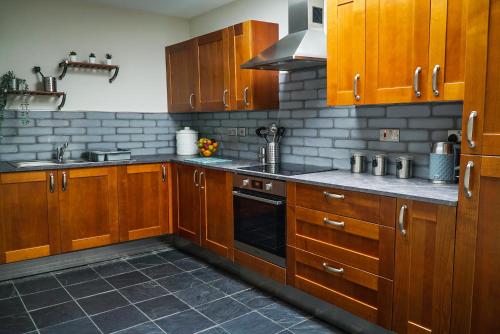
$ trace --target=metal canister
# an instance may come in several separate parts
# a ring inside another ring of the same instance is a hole
[[[266,147],[260,147],[259,149],[259,153],[257,154],[259,162],[263,164],[267,163],[266,162]]]
[[[409,156],[401,156],[396,158],[396,177],[401,179],[405,179],[412,178],[413,176],[413,157]]]
[[[56,77],[50,76],[48,77],[43,77],[43,87],[45,92],[57,92],[57,81]]]
[[[366,155],[360,152],[356,152],[351,155],[350,163],[351,165],[351,172],[354,173],[362,173],[366,172]]]
[[[383,154],[377,154],[372,157],[372,174],[376,176],[382,176],[387,174],[387,155]]]
[[[271,164],[275,164],[279,163],[280,158],[279,147],[279,143],[275,142],[268,142],[266,148],[266,158],[267,163]]]

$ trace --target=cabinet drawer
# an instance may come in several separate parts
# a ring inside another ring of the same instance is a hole
[[[392,314],[392,300],[393,282],[386,279],[335,261],[330,260],[299,249],[289,247],[289,256],[288,268],[291,272],[291,282],[295,287],[357,315],[387,328],[391,326]],[[343,271],[336,274],[335,270]]]
[[[335,260],[366,271],[392,279],[394,267],[394,247],[395,229],[355,219],[300,207],[296,207],[294,220],[291,227],[295,233],[295,247]]]
[[[375,223],[379,223],[380,219],[380,196],[344,190],[338,189],[297,184],[296,189],[296,205],[307,208],[324,211],[335,214],[369,221]]]

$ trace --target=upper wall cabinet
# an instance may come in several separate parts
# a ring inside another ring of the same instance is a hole
[[[278,108],[279,104],[279,90],[278,73],[273,71],[251,70],[241,70],[240,66],[278,40],[278,24],[255,21],[247,21],[237,25],[207,34],[166,48],[167,81],[168,91],[168,112],[214,111],[235,110],[250,110]]]
[[[409,103],[463,99],[465,39],[465,0],[397,0],[329,0],[328,29],[328,105]]]

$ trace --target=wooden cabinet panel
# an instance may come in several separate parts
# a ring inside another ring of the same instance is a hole
[[[350,1],[342,0],[329,0],[328,5],[327,64],[328,105],[343,105],[364,104],[365,68],[365,0],[354,0]],[[355,85],[357,85],[357,95],[355,92]]]
[[[59,180],[60,190],[59,194],[60,206],[61,240],[62,251],[71,251],[111,244],[119,241],[118,211],[117,172],[116,166],[106,168],[91,168],[75,169],[59,171]]]
[[[428,56],[430,10],[430,1],[414,0],[366,0],[366,66],[365,103],[369,104],[376,103],[399,103],[425,101],[427,89]],[[414,78],[416,70],[420,67],[422,72],[418,75],[420,96],[414,93]]]
[[[175,176],[176,189],[175,214],[176,230],[179,235],[199,245],[201,241],[200,238],[200,203],[199,180],[199,176],[200,170],[194,166],[178,164],[174,167],[176,171]]]
[[[280,283],[285,284],[287,280],[287,273],[286,269],[264,260],[247,253],[234,249],[234,262],[244,267],[248,268],[276,281]]]
[[[198,57],[196,44],[196,40],[194,39],[166,47],[165,51],[166,55],[167,83],[168,112],[189,112],[198,110],[200,106],[198,64]]]
[[[201,234],[202,246],[215,252],[224,257],[230,257],[233,246],[233,219],[232,196],[232,178],[231,174],[221,171],[209,169],[204,169],[200,177],[201,181],[200,193],[201,195]]]
[[[0,174],[0,263],[7,263],[60,253],[60,236],[59,223],[58,194],[56,184],[57,172],[51,171],[41,171],[37,172],[17,173],[6,173]],[[50,181],[51,177],[54,181],[53,191],[51,191]]]
[[[453,266],[456,217],[456,207],[435,205],[421,202],[405,200],[398,200],[398,208],[407,207],[400,215],[401,220],[396,236],[396,255],[395,262],[393,330],[399,333],[448,333],[450,324]]]
[[[147,164],[143,165],[134,165],[119,167],[118,172],[119,215],[120,231],[120,241],[125,241],[155,236],[168,233],[168,185],[167,164]]]

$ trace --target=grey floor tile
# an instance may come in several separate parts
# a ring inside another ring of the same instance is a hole
[[[139,269],[141,269],[153,266],[162,264],[167,262],[164,259],[154,254],[148,254],[146,255],[142,255],[134,257],[128,258],[127,261],[135,267]]]
[[[206,268],[201,268],[190,272],[192,275],[206,283],[208,283],[222,278],[225,277],[224,273],[213,268],[209,267],[204,267]]]
[[[214,323],[195,311],[190,309],[186,311],[178,313],[174,315],[161,319],[156,322],[166,333],[185,334],[190,334],[195,333],[215,325]]]
[[[98,334],[100,333],[96,326],[91,322],[89,318],[86,317],[78,319],[49,327],[40,330],[40,334]]]
[[[283,330],[283,328],[270,320],[264,317],[256,312],[253,312],[232,320],[221,325],[227,331],[232,334],[263,334],[261,333],[272,334],[277,333]]]
[[[218,280],[211,282],[210,285],[222,291],[227,294],[234,294],[234,293],[249,289],[251,288],[251,286],[239,280],[229,277],[225,277]]]
[[[218,326],[217,327],[213,327],[203,331],[197,333],[200,334],[227,334],[229,333],[222,328],[223,327]]]
[[[68,286],[65,287],[71,295],[75,298],[80,298],[100,293],[112,290],[114,289],[110,284],[103,279],[99,278],[99,279],[82,283],[77,284]]]
[[[18,334],[29,332],[35,330],[35,326],[27,313],[20,313],[22,314],[11,315],[0,319],[0,333],[11,334],[15,334],[20,333]]]
[[[275,322],[286,328],[290,327],[306,320],[310,318],[310,316],[291,306],[281,303],[275,303],[260,309],[258,312],[269,318]]]
[[[127,287],[119,290],[121,294],[122,294],[129,300],[133,303],[140,302],[145,300],[150,299],[164,295],[169,294],[169,292],[157,283],[152,281],[143,283]]]
[[[0,318],[8,316],[13,315],[24,313],[26,312],[21,300],[19,297],[15,297],[11,298],[0,300]]]
[[[131,305],[124,307],[103,313],[93,316],[92,319],[101,330],[104,333],[109,333],[129,328],[142,323],[146,322],[148,319],[138,310],[134,306]]]
[[[176,250],[168,250],[170,251],[162,252],[158,252],[157,255],[168,261],[172,262],[178,260],[191,257],[189,255],[183,252]]]
[[[42,275],[38,275],[20,279],[13,281],[18,290],[20,294],[26,294],[44,291],[61,287],[61,284],[50,274],[46,274]]]
[[[215,300],[221,298],[225,296],[225,294],[218,290],[212,287],[207,284],[202,284],[194,287],[176,292],[175,295],[189,305],[195,307]]]
[[[72,301],[61,304],[40,309],[30,312],[31,315],[38,328],[42,328],[52,326],[61,323],[77,319],[85,316],[84,312],[80,308],[75,302]]]
[[[85,266],[85,267],[76,268],[56,273],[55,275],[58,280],[64,285],[68,285],[80,283],[93,280],[100,278],[95,271],[89,267]]]
[[[0,299],[11,298],[17,296],[17,293],[12,282],[8,281],[6,282],[4,282],[0,283]]]
[[[174,296],[172,295],[166,295],[139,303],[135,304],[138,308],[142,311],[150,318],[154,320],[163,317],[185,310],[189,308],[189,306]]]
[[[195,309],[213,321],[219,324],[243,315],[252,311],[251,309],[229,297],[226,297],[200,306]]]
[[[253,309],[259,309],[275,302],[272,297],[256,289],[251,289],[247,290],[237,293],[231,296],[240,302]]]
[[[206,267],[206,264],[196,259],[192,258],[184,258],[186,259],[182,259],[174,261],[173,264],[178,267],[185,271],[190,271]]]
[[[77,301],[86,313],[90,315],[94,315],[100,313],[114,309],[128,305],[130,303],[121,295],[115,291],[105,293],[79,299]]]
[[[332,333],[339,334],[346,334],[342,331],[334,328],[318,320],[312,319],[298,324],[288,329],[295,334],[328,334]]]
[[[119,289],[124,287],[133,285],[145,282],[150,281],[150,279],[139,271],[135,271],[127,273],[109,277],[105,278],[108,282],[116,288]]]
[[[71,296],[62,288],[55,289],[32,294],[22,296],[25,305],[28,310],[32,310],[49,306],[66,302],[72,300]]]
[[[101,263],[91,266],[97,273],[103,277],[107,277],[121,274],[137,270],[127,262],[123,260],[114,260],[107,262]]]
[[[173,265],[169,263],[165,263],[167,264],[163,264],[151,267],[141,270],[144,274],[153,279],[156,279],[164,277],[171,276],[177,274],[182,273],[182,270]]]
[[[163,278],[156,281],[169,291],[174,292],[194,287],[203,284],[203,282],[197,279],[193,276],[188,273],[184,273],[175,275]]]
[[[160,329],[157,325],[152,322],[148,322],[117,332],[115,333],[117,334],[164,334],[164,331]]]

